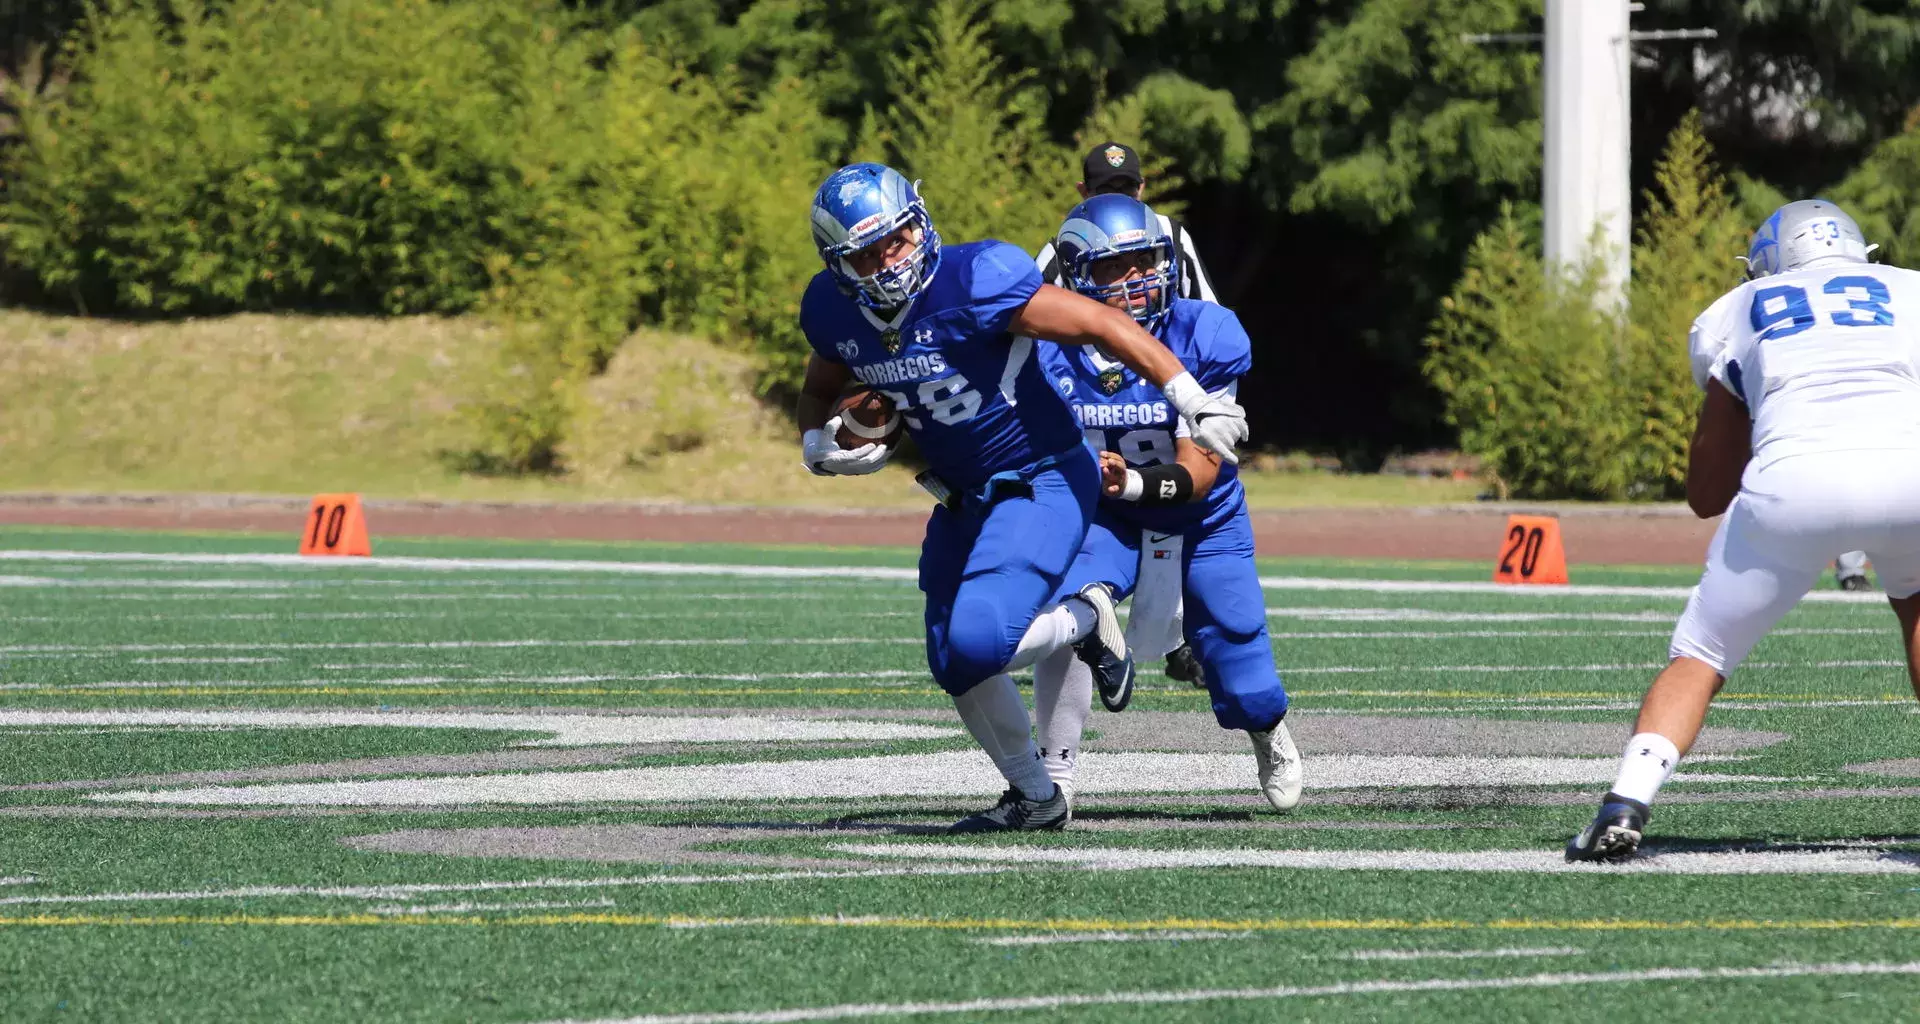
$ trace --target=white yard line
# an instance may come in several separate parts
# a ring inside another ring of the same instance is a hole
[[[275,657],[154,657],[132,659],[132,664],[149,664],[154,665],[173,664],[262,664],[283,662],[287,659]]]
[[[277,613],[195,613],[176,615],[115,616],[117,622],[291,621],[420,620],[456,619],[466,621],[481,619],[577,619],[588,613],[596,620],[737,620],[771,616],[790,617],[789,608],[768,608],[739,611],[676,610],[663,612],[579,611],[548,611],[511,608],[426,612],[393,610],[379,611],[335,612],[288,610]],[[53,616],[0,616],[0,621],[19,623],[67,623],[99,625],[101,615],[75,615]],[[920,618],[921,611],[900,609],[879,611],[845,611],[839,615],[864,618]],[[556,595],[513,595],[529,602],[545,602]],[[678,599],[684,601],[705,600],[697,596]],[[372,600],[388,600],[385,595]]]
[[[399,641],[305,642],[267,641],[225,641],[182,643],[141,643],[96,645],[30,644],[0,646],[0,654],[24,658],[83,658],[138,653],[220,651],[389,650],[470,650],[541,648],[743,647],[759,645],[780,646],[922,645],[923,638],[891,636],[761,637],[690,637]],[[1597,638],[1669,636],[1670,629],[1641,630],[1469,630],[1447,631],[1332,631],[1298,632],[1270,631],[1269,638],[1281,642],[1336,640],[1395,640]],[[1281,670],[1303,673],[1401,671],[1610,671],[1659,667],[1651,662],[1581,666],[1313,666]],[[1750,663],[1747,667],[1844,668],[1900,666],[1905,663],[1876,659],[1794,663]],[[1844,628],[1801,628],[1775,631],[1784,634],[1816,636],[1879,635],[1888,630]],[[269,658],[169,658],[136,659],[136,663],[242,662]]]
[[[215,786],[154,790],[127,790],[89,794],[89,800],[117,803],[219,806],[364,806],[539,805],[670,802],[773,801],[827,798],[935,796],[988,798],[1004,789],[1005,781],[987,759],[972,751],[948,752],[501,774]],[[1457,785],[1466,779],[1483,786],[1542,786],[1599,784],[1614,779],[1617,757],[1460,757],[1338,754],[1313,757],[1307,782],[1311,790]],[[1087,751],[1079,758],[1079,792],[1085,795],[1251,791],[1255,776],[1253,754],[1167,753]],[[1771,776],[1717,774],[1687,770],[1675,782],[1776,783],[1789,780]],[[908,847],[899,856],[937,855],[947,847]],[[973,860],[975,853],[956,848],[955,859]],[[21,713],[0,713],[0,724]],[[917,727],[951,736],[954,731]]]
[[[1360,981],[1325,985],[1143,991],[986,998],[947,1002],[874,1003],[770,1010],[633,1016],[584,1022],[574,1019],[553,1024],[787,1024],[896,1016],[1011,1013],[1095,1006],[1173,1005],[1222,1001],[1259,1001],[1377,995],[1540,989],[1595,985],[1637,985],[1654,982],[1753,981],[1822,976],[1850,977],[1920,975],[1920,962],[1890,963],[1843,962],[1738,968],[1654,968],[1609,972],[1554,973],[1500,978],[1442,978]]]
[[[861,721],[853,711],[845,718],[792,718],[769,715],[660,716],[499,712],[458,712],[315,710],[206,711],[181,709],[54,711],[0,709],[0,726],[37,727],[83,726],[220,726],[250,729],[312,729],[360,727],[482,730],[544,734],[543,738],[515,745],[527,747],[553,747],[663,743],[722,743],[819,740],[949,739],[961,734],[958,729],[900,722]]]
[[[1528,958],[1584,955],[1586,950],[1574,947],[1515,947],[1481,950],[1413,950],[1391,949],[1355,951],[1335,956],[1314,959],[1340,959],[1358,961],[1406,961],[1440,959]]]
[[[726,874],[671,874],[577,879],[551,878],[532,880],[327,887],[291,886],[254,886],[212,890],[152,891],[0,897],[0,905],[59,905],[191,901],[277,897],[304,897],[395,900],[437,893],[615,888],[633,886],[713,884],[829,879],[995,874],[1013,870],[1004,866],[954,864],[828,871],[801,870]]]
[[[711,646],[732,647],[763,645],[835,646],[877,644],[923,644],[922,638],[832,636],[828,637],[762,637],[560,639],[538,638],[487,640],[313,642],[246,641],[194,643],[158,643],[91,645],[33,644],[0,646],[0,654],[28,657],[87,657],[129,653],[233,650],[238,651],[353,650],[467,650],[474,649],[687,647]]]
[[[663,672],[652,673],[455,676],[430,675],[426,676],[358,678],[344,677],[281,679],[223,680],[130,680],[81,683],[0,683],[0,691],[69,691],[172,688],[185,686],[215,688],[364,686],[439,686],[450,685],[495,686],[511,684],[557,685],[676,681],[760,682],[792,680],[835,680],[850,683],[864,682],[892,686],[904,686],[931,681],[925,669],[885,670],[859,670],[833,672],[747,673]],[[323,665],[325,669],[345,670],[381,666]]]
[[[659,576],[705,576],[782,579],[847,579],[909,582],[917,579],[916,570],[904,567],[870,566],[805,566],[538,559],[475,559],[404,557],[320,558],[268,553],[136,553],[0,549],[0,562],[102,562],[198,565],[250,565],[317,570],[357,570],[379,568],[440,571],[541,572]],[[1500,594],[1512,596],[1617,596],[1685,600],[1693,587],[1591,585],[1517,586],[1478,581],[1379,580],[1264,575],[1259,582],[1267,589],[1335,592]],[[1884,600],[1882,594],[1816,591],[1806,599],[1823,602],[1877,603]]]
[[[1267,615],[1271,618],[1282,618],[1312,621],[1371,622],[1503,622],[1580,621],[1672,623],[1678,615],[1671,611],[1651,611],[1612,613],[1576,611],[1554,612],[1462,612],[1436,611],[1418,608],[1281,606],[1268,608]]]
[[[1578,875],[1912,875],[1920,872],[1920,855],[1852,847],[1814,850],[1688,851],[1646,850],[1625,863],[1602,865],[1567,862],[1559,849],[1520,849],[1467,851],[1405,850],[1287,850],[1224,847],[1216,848],[1156,849],[1120,847],[1041,847],[1018,845],[960,845],[937,843],[862,842],[831,844],[830,850],[866,857],[1029,866],[1044,864],[1081,870],[1114,871],[1240,867],[1295,870],[1516,873]]]
[[[984,938],[971,940],[975,944],[998,947],[1017,947],[1085,943],[1122,942],[1168,942],[1225,939],[1247,939],[1255,934],[1249,931],[1170,931],[1059,933]]]
[[[1551,672],[1587,673],[1654,670],[1664,667],[1665,662],[1639,662],[1635,663],[1602,663],[1578,665],[1553,664],[1531,665],[1409,665],[1363,666],[1359,665],[1286,667],[1278,669],[1282,676],[1297,675],[1406,673],[1460,673],[1479,674]],[[1749,662],[1742,665],[1742,670],[1765,669],[1797,669],[1904,668],[1904,661],[1882,659],[1809,662]]]

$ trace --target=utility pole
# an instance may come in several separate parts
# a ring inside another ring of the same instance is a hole
[[[1616,309],[1624,306],[1631,256],[1630,131],[1631,43],[1718,38],[1713,28],[1632,32],[1628,17],[1644,5],[1626,0],[1545,0],[1545,33],[1466,34],[1464,40],[1481,44],[1543,42],[1544,188],[1543,192],[1544,256],[1550,269],[1580,267],[1593,252],[1590,245],[1600,244],[1604,274],[1599,303]]]
[[[1543,66],[1544,88],[1544,251],[1548,267],[1574,268],[1586,260],[1597,242],[1604,270],[1599,302],[1616,308],[1622,305],[1630,273],[1631,203],[1629,180],[1630,140],[1630,86],[1629,5],[1627,0],[1546,0]]]

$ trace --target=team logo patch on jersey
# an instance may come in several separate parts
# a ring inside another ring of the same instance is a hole
[[[1106,148],[1103,155],[1111,167],[1118,168],[1122,166],[1125,161],[1125,151],[1121,146],[1114,145]]]
[[[1116,394],[1125,384],[1125,370],[1123,366],[1115,365],[1102,369],[1099,374],[1097,382],[1099,390],[1104,394],[1110,396]]]
[[[858,343],[852,339],[848,339],[836,343],[836,349],[843,362],[851,362],[858,356]]]
[[[897,354],[901,346],[901,339],[898,330],[890,328],[883,331],[881,335],[881,341],[889,354]]]

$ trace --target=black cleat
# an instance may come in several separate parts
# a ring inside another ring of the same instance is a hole
[[[948,828],[948,834],[965,834],[1008,831],[1042,831],[1063,829],[1070,817],[1070,805],[1064,789],[1055,784],[1050,798],[1043,800],[1032,800],[1016,787],[1008,787],[994,807],[962,819]]]
[[[1076,596],[1091,606],[1096,616],[1096,627],[1074,646],[1077,655],[1092,671],[1102,705],[1109,711],[1120,712],[1129,703],[1134,687],[1135,664],[1120,625],[1110,591],[1104,583],[1092,583],[1082,588]]]
[[[1598,814],[1590,824],[1566,845],[1565,854],[1566,861],[1613,862],[1629,859],[1635,854],[1641,841],[1651,811],[1646,804],[1609,792],[1604,798]]]
[[[1847,575],[1839,577],[1838,586],[1842,591],[1853,592],[1871,591],[1872,585],[1866,575]]]
[[[1166,655],[1166,675],[1172,679],[1188,683],[1197,689],[1206,689],[1204,670],[1189,644],[1182,642],[1180,646]]]

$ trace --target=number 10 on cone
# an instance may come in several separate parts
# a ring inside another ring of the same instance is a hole
[[[319,494],[313,498],[301,537],[299,555],[334,555],[365,556],[372,555],[369,536],[359,497],[356,493]]]

